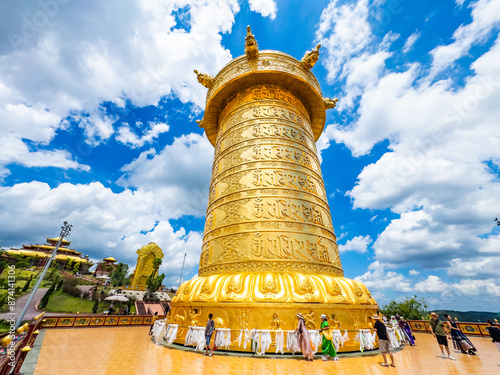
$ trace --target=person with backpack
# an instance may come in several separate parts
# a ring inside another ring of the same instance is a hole
[[[447,335],[445,329],[444,323],[439,320],[439,316],[433,312],[430,314],[431,318],[429,322],[429,327],[430,325],[432,335],[436,338],[440,348],[441,352],[441,356],[443,359],[447,358],[452,360],[456,360],[456,358],[452,357],[448,346],[448,342]],[[448,357],[446,357],[444,352],[445,348],[448,355]]]

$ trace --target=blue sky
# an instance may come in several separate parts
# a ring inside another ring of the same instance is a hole
[[[328,111],[325,132],[318,142],[332,216],[346,276],[364,281],[382,306],[390,300],[417,294],[429,300],[431,307],[467,310],[500,310],[500,281],[498,275],[500,255],[500,229],[492,219],[500,215],[500,127],[499,123],[500,75],[500,1],[425,1],[407,0],[309,1],[237,0],[203,1],[96,1],[44,0],[26,3],[3,2],[0,6],[0,246],[6,247],[43,242],[46,237],[55,236],[63,220],[73,223],[72,246],[97,260],[112,255],[134,267],[137,249],[151,241],[158,243],[165,253],[164,270],[167,285],[176,285],[184,252],[188,253],[186,279],[197,273],[213,154],[213,149],[194,120],[202,118],[206,89],[197,83],[193,68],[215,75],[229,60],[242,54],[246,25],[250,25],[261,49],[280,50],[300,59],[305,52],[321,42],[320,60],[313,69],[326,97],[339,97],[338,108]]]

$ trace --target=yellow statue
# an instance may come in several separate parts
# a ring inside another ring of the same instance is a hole
[[[301,61],[279,51],[260,51],[248,27],[244,46],[245,54],[230,61],[213,79],[208,90],[202,124],[207,138],[214,147],[214,157],[198,276],[182,284],[171,302],[172,321],[180,322],[176,342],[183,345],[189,321],[205,322],[211,312],[218,326],[233,329],[264,329],[296,326],[296,313],[302,312],[308,328],[319,329],[319,316],[336,314],[336,327],[340,327],[340,319],[346,330],[369,327],[369,318],[378,307],[367,288],[360,282],[344,277],[318,154],[316,144],[325,127],[326,109],[336,103],[335,99],[325,102],[318,82],[310,70],[318,60],[320,46],[307,53]],[[351,339],[341,350],[346,351],[360,350]],[[244,350],[233,343],[229,350]],[[191,319],[194,308],[201,316]]]
[[[251,30],[250,26],[247,26],[247,34],[245,40],[245,53],[248,58],[252,60],[257,58],[258,56],[258,45],[256,40],[254,36],[251,32]]]
[[[198,322],[198,318],[201,316],[201,312],[200,314],[197,309],[191,309],[190,314],[191,321],[190,322],[190,326],[198,326],[199,320]]]
[[[204,87],[209,88],[212,86],[214,78],[210,74],[200,73],[196,70],[194,70],[194,72],[197,76],[197,78],[198,82],[204,86]]]
[[[198,125],[200,128],[204,128],[203,121],[203,119],[199,120],[194,121],[198,124]]]
[[[338,98],[331,99],[327,98],[323,98],[323,102],[325,106],[325,109],[331,109],[336,107],[338,100]]]
[[[312,51],[308,51],[304,56],[301,61],[301,64],[304,69],[308,70],[312,69],[318,60],[319,58],[319,49],[321,46],[321,44],[318,44]]]
[[[163,253],[160,247],[152,242],[148,244],[137,250],[138,255],[136,268],[131,277],[132,281],[130,289],[133,290],[146,290],[146,280],[153,270],[153,259],[158,258],[163,259]]]
[[[341,329],[341,322],[337,320],[336,315],[337,314],[332,314],[332,326],[331,324],[332,329],[339,330]]]

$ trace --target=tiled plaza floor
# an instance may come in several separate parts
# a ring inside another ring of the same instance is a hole
[[[353,375],[404,374],[500,374],[500,355],[489,338],[471,338],[478,350],[478,356],[464,355],[452,350],[452,355],[456,357],[456,361],[441,359],[439,348],[433,337],[427,334],[416,334],[418,346],[405,348],[395,354],[397,368],[384,368],[380,366],[382,356],[360,357],[341,357],[339,362],[330,361],[324,362],[318,359],[313,362],[300,361],[300,354],[294,359],[271,359],[215,355],[211,357],[205,357],[201,354],[166,348],[155,344],[150,341],[147,327],[130,327],[128,328],[66,329],[47,330],[35,370],[35,375],[99,374],[165,374],[198,375],[215,374],[219,375],[232,374],[244,375],[249,374],[349,374]]]

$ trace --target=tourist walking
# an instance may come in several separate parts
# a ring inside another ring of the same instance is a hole
[[[313,361],[314,354],[311,343],[310,337],[307,329],[305,325],[303,314],[299,313],[297,315],[299,321],[295,332],[298,336],[298,344],[301,349],[303,357],[308,361]]]
[[[387,334],[387,330],[385,325],[382,321],[382,317],[378,315],[375,315],[370,318],[375,320],[374,329],[376,330],[379,341],[379,349],[382,354],[384,361],[381,366],[385,367],[389,367],[387,360],[387,355],[388,353],[391,359],[391,363],[390,366],[395,367],[395,363],[389,340]]]
[[[215,329],[215,323],[213,319],[213,314],[211,313],[210,312],[209,317],[205,331],[206,345],[206,350],[204,354],[204,355],[208,355],[207,354],[211,357],[213,354],[213,349],[214,348],[210,347],[210,342]],[[210,354],[207,353],[210,349]]]
[[[333,334],[327,320],[327,317],[324,313],[320,316],[322,321],[320,330],[319,330],[322,335],[322,360],[327,361],[329,357],[334,360],[338,360],[337,354],[334,347],[332,342]]]
[[[472,343],[461,330],[458,326],[456,322],[454,322],[449,314],[444,315],[447,320],[448,328],[450,330],[455,350],[456,349],[460,349],[463,354],[476,355],[475,353],[476,349]]]
[[[431,330],[432,335],[437,339],[441,352],[441,358],[448,358],[452,360],[456,360],[456,358],[452,357],[448,346],[448,342],[444,324],[439,318],[439,316],[433,312],[430,314],[431,318],[429,323]],[[446,357],[444,352],[445,348],[448,355],[448,357]]]
[[[492,320],[487,320],[489,327],[487,327],[487,329],[492,339],[492,340],[500,354],[500,330],[495,324]]]

